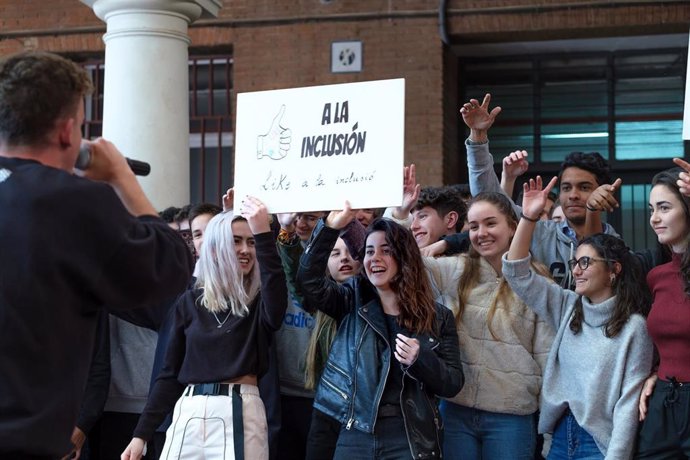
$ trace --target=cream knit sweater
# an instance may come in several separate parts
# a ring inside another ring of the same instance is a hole
[[[480,278],[477,286],[472,290],[457,330],[459,338],[461,360],[466,383],[460,393],[450,400],[455,404],[491,412],[520,415],[531,414],[537,412],[544,365],[554,336],[554,331],[511,292],[508,303],[499,302],[492,323],[492,329],[497,338],[493,338],[487,323],[488,310],[497,294],[501,277],[486,260],[480,257]],[[458,284],[469,258],[465,253],[457,257],[425,258],[426,265],[438,295],[437,301],[453,311],[457,316],[458,306]]]

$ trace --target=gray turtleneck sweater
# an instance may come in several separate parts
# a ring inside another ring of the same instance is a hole
[[[540,405],[539,433],[552,432],[568,407],[576,420],[594,439],[605,458],[619,460],[632,458],[638,422],[638,400],[643,383],[650,373],[653,349],[652,342],[647,333],[645,319],[640,315],[632,315],[619,334],[612,338],[605,337],[604,326],[613,311],[615,296],[599,304],[592,304],[586,297],[582,298],[584,317],[581,333],[575,334],[569,329],[570,318],[579,295],[572,291],[566,290],[530,270],[530,257],[518,260],[508,260],[503,256],[503,274],[515,293],[546,322],[552,325],[557,332],[544,371]]]

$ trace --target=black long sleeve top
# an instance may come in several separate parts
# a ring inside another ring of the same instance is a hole
[[[92,358],[99,309],[114,311],[144,307],[182,290],[190,277],[193,264],[191,254],[178,234],[157,216],[132,216],[109,185],[88,180],[32,160],[0,157],[0,329],[0,457],[7,452],[60,458],[71,450],[70,436],[77,421]]]
[[[182,295],[177,304],[164,366],[155,383],[144,411],[134,432],[134,436],[148,441],[157,427],[172,408],[187,384],[224,382],[249,374],[261,376],[267,371],[269,347],[273,332],[280,328],[287,305],[287,290],[285,277],[271,232],[255,235],[257,258],[261,280],[260,294],[252,301],[247,317],[231,316],[225,322],[226,312],[217,314],[222,326],[211,313],[200,304],[201,289],[191,290]]]

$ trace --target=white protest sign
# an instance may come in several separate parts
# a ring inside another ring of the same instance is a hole
[[[683,129],[682,136],[683,140],[690,140],[690,58],[688,58],[687,61],[686,83],[685,90],[684,113]],[[689,51],[690,49],[690,35],[689,37]]]
[[[235,209],[239,209],[241,200],[248,195],[255,196],[264,202],[271,213],[342,209],[345,200],[349,200],[353,208],[368,208],[398,206],[402,201],[404,154],[404,78],[366,82],[247,93],[238,94],[235,148]]]

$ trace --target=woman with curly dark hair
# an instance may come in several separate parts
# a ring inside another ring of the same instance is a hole
[[[365,273],[338,284],[325,275],[328,257],[341,229],[354,219],[355,213],[346,205],[346,210],[332,213],[316,229],[301,259],[297,279],[306,301],[333,317],[340,325],[317,389],[314,407],[341,422],[342,426],[335,453],[335,459],[360,459],[441,458],[441,424],[438,408],[438,396],[452,397],[462,388],[463,376],[459,360],[458,341],[452,313],[444,307],[434,302],[431,286],[417,245],[410,231],[389,220],[377,219],[368,227],[362,257]]]

